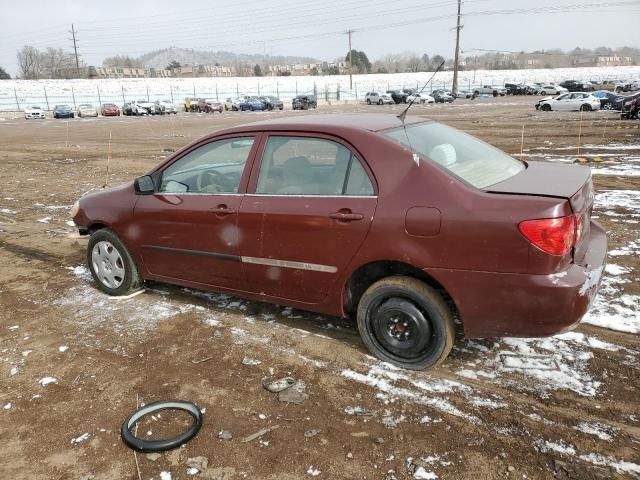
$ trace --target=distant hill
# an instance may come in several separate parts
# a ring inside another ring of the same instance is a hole
[[[174,47],[157,50],[143,55],[138,58],[145,66],[160,69],[165,68],[173,59],[183,65],[188,64],[215,64],[226,65],[245,64],[252,65],[308,63],[314,63],[319,61],[311,57],[281,56],[273,56],[258,54],[236,54],[231,52],[221,51],[213,52]]]

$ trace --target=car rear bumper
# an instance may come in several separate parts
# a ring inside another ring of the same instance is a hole
[[[589,245],[583,258],[578,265],[573,263],[564,271],[548,275],[539,275],[436,269],[425,269],[426,272],[438,280],[450,294],[457,308],[464,327],[465,335],[469,337],[497,337],[502,336],[535,337],[549,336],[575,328],[592,304],[596,296],[604,268],[607,249],[606,231],[597,223],[592,221]]]

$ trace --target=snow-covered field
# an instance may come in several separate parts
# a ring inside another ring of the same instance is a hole
[[[284,100],[289,100],[298,94],[317,94],[319,101],[355,100],[362,99],[367,91],[383,91],[388,89],[420,86],[432,76],[430,72],[411,73],[353,75],[353,89],[349,89],[349,79],[348,75],[336,76],[196,78],[160,78],[79,80],[0,80],[0,111],[14,111],[23,109],[25,105],[35,104],[51,110],[55,104],[68,104],[91,103],[96,106],[105,102],[112,102],[120,105],[126,101],[145,99],[169,99],[179,104],[187,96],[214,98],[221,100],[245,94],[254,95],[275,95]],[[640,77],[640,66],[626,67],[611,67],[475,71],[464,71],[460,73],[459,89],[468,89],[485,84],[498,85],[511,82],[557,82],[570,79],[599,81],[636,79]],[[446,71],[437,74],[428,90],[451,87],[452,72]]]

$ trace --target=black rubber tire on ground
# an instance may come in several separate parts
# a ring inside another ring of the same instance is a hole
[[[613,106],[611,102],[605,102],[602,106],[601,108],[604,110],[612,110]]]
[[[541,106],[541,110],[544,111],[551,111],[551,106],[548,104],[544,104]]]
[[[474,91],[474,94],[477,96],[479,96],[480,92],[478,91]]]
[[[444,300],[434,289],[418,279],[405,276],[391,276],[378,281],[369,287],[361,297],[357,311],[357,323],[360,334],[369,351],[377,358],[402,368],[417,370],[434,367],[443,362],[451,350],[454,342],[455,330],[452,314]],[[398,346],[397,351],[389,350]],[[398,316],[402,324],[398,325]],[[400,335],[400,339],[392,335]],[[398,327],[403,330],[398,333]]]
[[[371,100],[369,99],[367,99],[366,102],[368,105],[371,105]]]
[[[587,111],[587,112],[592,110],[591,106],[587,104],[585,104],[580,107],[580,111]]]
[[[497,91],[493,91],[493,97],[497,97],[498,96],[498,92]]]
[[[381,100],[379,100],[378,103],[378,105],[383,105],[383,101]]]
[[[128,295],[138,290],[142,287],[143,281],[138,271],[138,269],[129,251],[116,233],[107,228],[103,228],[93,233],[89,240],[87,250],[87,263],[98,288],[109,295],[116,296],[121,296]],[[98,242],[108,242],[116,249],[120,256],[124,270],[124,277],[121,284],[116,288],[112,288],[103,283],[95,269],[92,259],[92,251]]]

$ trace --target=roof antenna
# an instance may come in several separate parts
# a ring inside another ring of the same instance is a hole
[[[416,97],[416,94],[414,94],[412,99],[409,103],[407,107],[397,116],[401,121],[404,125],[405,118],[408,111],[413,104]],[[441,70],[445,63],[444,59],[441,64],[437,68],[429,79],[420,90],[417,95],[421,94],[424,89],[429,85],[437,73]]]

